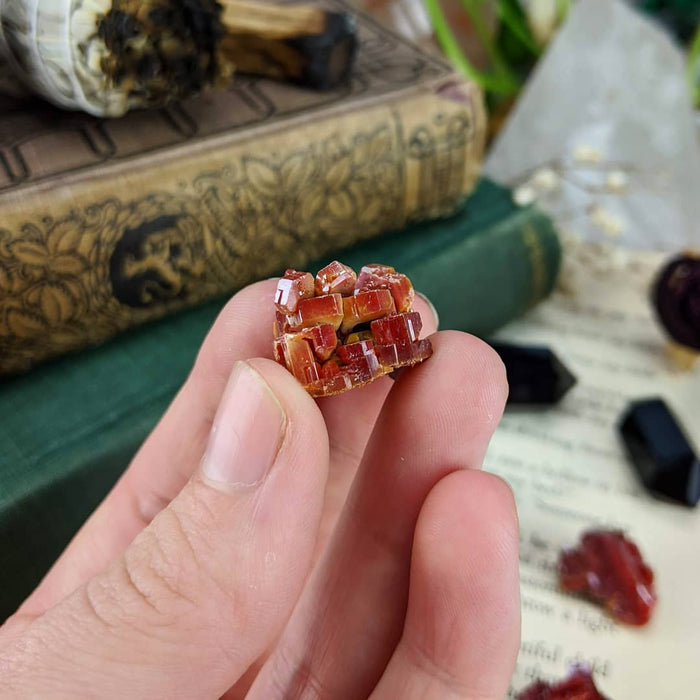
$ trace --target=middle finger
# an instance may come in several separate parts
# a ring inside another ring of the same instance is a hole
[[[334,538],[309,583],[280,642],[253,685],[250,699],[284,697],[331,697],[335,699],[367,697],[378,680],[400,636],[406,609],[413,535],[418,515],[428,493],[441,478],[458,469],[480,467],[488,443],[501,415],[507,394],[504,368],[498,356],[482,342],[466,334],[449,332],[432,336],[435,352],[432,360],[403,374],[393,387],[378,420]]]
[[[339,396],[318,400],[325,420],[330,440],[330,469],[326,494],[326,503],[319,534],[318,552],[322,551],[335,526],[363,456],[369,439],[386,398],[394,382],[388,377],[383,377],[364,387]],[[437,331],[438,321],[435,310],[422,297],[416,296],[413,309],[420,314],[423,325],[422,337],[428,337]]]

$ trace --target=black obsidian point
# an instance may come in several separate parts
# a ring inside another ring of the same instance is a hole
[[[632,403],[622,418],[620,425],[620,432],[632,461],[645,487],[652,493],[691,507],[696,505],[700,499],[700,463],[688,439],[683,432],[677,420],[662,399],[653,398]]]
[[[557,404],[576,383],[576,378],[553,352],[548,347],[530,346],[521,346],[502,343],[492,343],[491,345],[501,358],[506,368],[509,390],[508,405],[524,405],[545,406]]]

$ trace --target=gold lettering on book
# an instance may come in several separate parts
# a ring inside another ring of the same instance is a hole
[[[529,305],[531,307],[538,301],[543,298],[548,280],[548,276],[547,267],[540,239],[535,229],[531,224],[527,224],[524,228],[523,233],[523,241],[527,248],[529,253],[531,263],[532,275],[532,284]]]

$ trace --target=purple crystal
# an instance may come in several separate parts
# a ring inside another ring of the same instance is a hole
[[[659,320],[673,340],[684,346],[700,350],[700,257],[687,254],[674,259],[664,267],[653,288],[653,304],[657,313]]]

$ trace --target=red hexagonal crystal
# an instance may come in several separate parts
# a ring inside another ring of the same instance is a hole
[[[338,357],[344,365],[351,364],[359,359],[370,355],[374,356],[374,343],[370,340],[364,340],[339,346],[338,349]]]
[[[393,267],[375,264],[363,266],[359,275],[355,286],[357,291],[363,291],[375,289],[387,289],[392,293],[397,312],[402,313],[411,310],[415,293],[412,285],[407,276],[396,272]]]
[[[620,531],[600,531],[585,532],[577,548],[563,550],[560,555],[558,570],[560,587],[565,591],[584,594],[604,606],[611,616],[624,623],[638,626],[646,624],[649,620],[656,601],[656,596],[653,585],[654,573],[643,560],[639,548]]]
[[[304,272],[299,272],[291,269],[286,271],[284,277],[279,281],[275,298],[275,303],[277,310],[285,314],[294,313],[297,309],[298,304],[301,299],[314,297],[314,278],[310,273]]]
[[[353,294],[357,277],[355,271],[351,268],[337,261],[334,261],[319,271],[316,276],[315,281],[315,291],[316,295],[339,293],[343,296],[349,296]]]
[[[301,383],[306,385],[319,379],[320,375],[320,366],[314,355],[311,343],[306,340],[303,333],[285,334],[275,340],[275,357],[283,357],[285,365]]]
[[[412,312],[388,316],[373,322],[371,328],[373,334],[378,344],[384,345],[397,343],[404,344],[411,344],[417,342],[422,328],[422,320],[420,316],[417,312]]]
[[[597,689],[589,670],[584,667],[576,666],[564,681],[554,684],[549,684],[540,680],[536,681],[518,694],[516,700],[608,700]]]
[[[332,294],[300,300],[295,314],[286,315],[287,327],[291,330],[298,330],[321,324],[329,324],[337,329],[343,320],[343,299],[340,294]]]
[[[357,292],[354,296],[343,298],[343,318],[340,328],[342,333],[348,333],[360,324],[369,322],[395,312],[394,302],[390,290],[381,289],[361,292]]]
[[[302,332],[305,338],[310,341],[315,355],[318,360],[324,362],[331,357],[337,346],[338,340],[335,327],[331,324],[323,324],[318,326],[315,326]]]
[[[319,271],[309,295],[309,274],[290,270],[281,279],[275,299],[276,306],[274,356],[277,361],[287,367],[313,397],[330,396],[368,383],[399,368],[419,363],[432,355],[431,341],[419,339],[422,323],[419,314],[411,311],[414,294],[410,280],[390,267],[381,265],[364,266],[358,278],[352,269],[338,262],[334,262]]]

